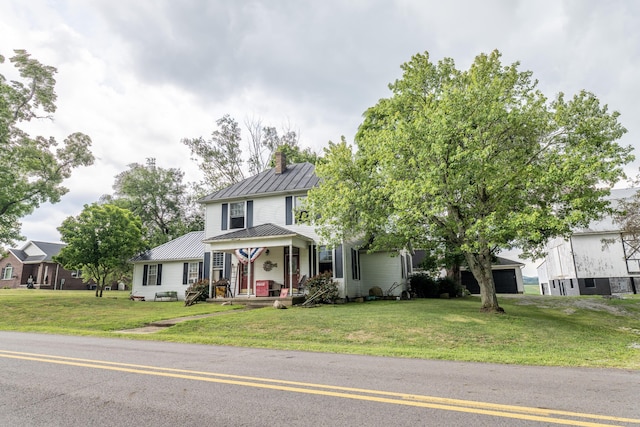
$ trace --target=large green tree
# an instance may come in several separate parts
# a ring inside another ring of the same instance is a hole
[[[410,247],[418,248],[435,239],[445,247],[457,247],[480,286],[482,310],[500,312],[491,270],[491,260],[499,249],[521,247],[526,255],[536,254],[550,237],[568,235],[574,227],[585,226],[608,210],[608,202],[603,199],[610,187],[624,176],[622,166],[632,160],[631,147],[622,147],[616,142],[626,131],[618,121],[618,112],[610,112],[593,94],[583,91],[568,99],[561,93],[550,101],[538,89],[530,71],[518,71],[519,64],[502,65],[500,52],[478,55],[468,71],[457,70],[451,58],[431,63],[428,53],[418,54],[402,66],[403,76],[388,86],[393,94],[367,110],[356,137],[357,151],[344,142],[330,145],[325,160],[316,170],[322,181],[319,187],[311,191],[307,201],[318,216],[319,231],[328,238],[363,237],[370,239],[371,248]]]
[[[55,76],[56,71],[54,67],[44,65],[34,59],[24,50],[16,50],[10,60],[18,71],[21,81],[7,81],[4,75],[0,74],[0,166],[0,243],[12,244],[14,240],[21,239],[19,219],[31,213],[44,202],[56,203],[69,190],[60,184],[69,177],[75,167],[92,165],[94,158],[89,149],[91,142],[89,137],[81,133],[74,133],[68,136],[58,148],[54,137],[30,136],[23,128],[30,121],[35,119],[50,118],[56,109]],[[0,54],[0,64],[5,63],[5,58]]]
[[[92,279],[96,282],[96,297],[101,297],[105,285],[108,279],[116,279],[115,274],[126,269],[127,261],[143,248],[141,220],[128,210],[110,204],[87,204],[78,216],[66,218],[58,229],[62,241],[67,244],[54,259],[67,269],[83,271],[83,278]]]
[[[155,247],[190,231],[202,230],[204,226],[204,220],[200,207],[196,206],[195,197],[183,181],[184,172],[176,168],[163,168],[156,166],[155,159],[149,157],[145,165],[135,163],[128,165],[129,169],[117,175],[113,186],[114,194],[103,196],[101,200],[130,210],[141,219],[143,226],[143,234],[148,247]]]
[[[318,161],[318,155],[308,148],[300,149],[298,133],[290,129],[285,129],[280,135],[275,127],[263,126],[262,121],[258,119],[249,119],[244,122],[249,136],[248,142],[243,143],[242,136],[242,130],[237,121],[231,115],[226,115],[216,121],[218,128],[212,132],[211,138],[207,140],[202,137],[194,138],[185,138],[181,141],[190,149],[193,158],[204,175],[203,192],[214,191],[238,182],[245,178],[245,160],[243,156],[243,149],[248,151],[247,165],[249,174],[257,174],[274,165],[274,155],[276,151],[283,151],[287,156],[288,162]]]

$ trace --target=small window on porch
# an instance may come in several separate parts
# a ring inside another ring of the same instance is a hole
[[[319,273],[329,272],[333,271],[333,250],[325,246],[319,246],[319,253],[318,257],[319,261]]]
[[[222,252],[213,252],[213,258],[212,263],[214,271],[215,270],[222,270],[224,267],[224,253]]]

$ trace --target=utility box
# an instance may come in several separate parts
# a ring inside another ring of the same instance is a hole
[[[258,280],[254,283],[256,283],[256,296],[259,297],[265,296],[263,297],[269,296],[269,292],[272,280]]]

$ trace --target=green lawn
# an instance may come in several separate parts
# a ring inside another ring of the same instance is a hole
[[[106,292],[104,299],[95,298],[92,292],[21,290],[0,290],[0,330],[6,330],[119,337],[138,339],[257,347],[418,358],[537,365],[605,367],[640,369],[640,298],[618,299],[605,299],[601,297],[557,297],[526,295],[500,298],[500,304],[506,311],[505,316],[479,313],[480,300],[476,297],[449,300],[427,299],[404,301],[375,301],[308,308],[295,307],[285,310],[266,308],[237,312],[185,322],[149,335],[126,335],[114,331],[141,326],[155,320],[228,310],[241,307],[201,303],[185,308],[182,302],[130,302],[124,292]]]

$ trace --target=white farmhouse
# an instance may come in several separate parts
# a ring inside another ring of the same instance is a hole
[[[184,291],[189,283],[200,278],[217,280],[224,278],[229,279],[231,296],[235,298],[280,298],[290,303],[292,296],[302,295],[301,287],[308,278],[321,273],[330,272],[339,289],[340,297],[347,299],[367,296],[370,288],[376,286],[393,296],[400,296],[407,288],[407,278],[411,272],[411,255],[405,251],[369,253],[360,248],[360,242],[344,242],[334,247],[324,245],[308,220],[308,214],[304,209],[304,201],[308,191],[319,183],[313,165],[309,163],[287,164],[283,153],[276,153],[276,166],[200,199],[205,208],[205,229],[199,241],[194,236],[188,239],[193,250],[189,252],[185,247],[185,236],[154,249],[134,259],[134,294],[152,297],[155,292],[179,290],[178,299],[184,299]],[[154,282],[149,279],[150,272],[154,273]],[[210,297],[216,297],[216,292],[212,291]]]

